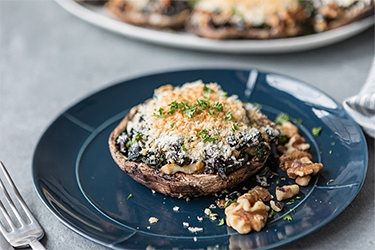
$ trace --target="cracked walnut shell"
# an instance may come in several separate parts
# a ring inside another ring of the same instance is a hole
[[[251,190],[247,193],[239,197],[236,202],[232,204],[225,209],[226,218],[226,222],[228,226],[233,228],[241,234],[248,234],[251,230],[260,231],[265,225],[267,220],[269,207],[262,203],[271,199],[271,194],[265,189],[261,187],[257,186]]]

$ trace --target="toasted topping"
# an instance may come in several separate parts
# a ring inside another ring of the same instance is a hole
[[[148,165],[155,166],[164,174],[172,174],[179,172],[190,174],[194,173],[219,174],[222,179],[226,180],[228,174],[245,165],[251,165],[251,161],[262,162],[268,157],[270,150],[269,144],[275,140],[280,135],[274,124],[270,121],[251,104],[244,104],[235,96],[229,96],[215,83],[203,84],[202,80],[177,87],[166,85],[156,89],[153,98],[138,106],[133,117],[128,121],[126,129],[117,139],[117,144],[120,150],[132,162],[143,162]]]

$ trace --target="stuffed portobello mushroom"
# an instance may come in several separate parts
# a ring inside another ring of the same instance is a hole
[[[136,25],[157,28],[179,28],[183,27],[186,19],[190,13],[189,5],[188,1],[172,0],[110,0],[107,5],[109,11],[122,21]]]
[[[215,39],[234,39],[238,38],[249,39],[265,39],[287,37],[297,36],[305,33],[311,29],[308,21],[311,14],[305,7],[303,1],[295,0],[206,0],[202,0],[197,2],[188,21],[188,30],[200,36]]]
[[[136,181],[155,191],[175,197],[195,197],[212,194],[226,188],[235,186],[248,178],[262,168],[279,136],[279,132],[270,120],[251,104],[242,102],[235,96],[228,96],[217,83],[204,84],[202,80],[177,87],[166,85],[156,89],[153,98],[140,105],[133,107],[111,134],[109,140],[109,145],[112,156],[118,166]]]
[[[312,0],[311,3],[314,10],[314,20],[313,20],[315,32],[320,32],[337,28],[345,25],[352,22],[359,20],[363,18],[374,14],[374,0]]]

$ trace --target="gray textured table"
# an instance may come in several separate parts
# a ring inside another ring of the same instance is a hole
[[[223,66],[230,67],[252,67],[289,75],[301,79],[318,87],[340,102],[346,97],[358,92],[366,77],[374,55],[374,31],[370,29],[356,37],[332,46],[311,51],[284,55],[225,55],[173,49],[130,40],[94,27],[80,20],[66,12],[52,1],[12,1],[0,0],[0,158],[8,166],[9,170],[25,199],[47,233],[43,242],[48,249],[103,249],[66,228],[44,207],[34,190],[31,177],[31,162],[34,149],[42,133],[59,113],[82,98],[119,80],[153,72],[176,69]],[[370,154],[369,169],[365,183],[359,194],[345,211],[322,229],[296,242],[284,247],[286,249],[298,248],[321,249],[374,249],[375,236],[374,187],[374,140],[367,138]]]

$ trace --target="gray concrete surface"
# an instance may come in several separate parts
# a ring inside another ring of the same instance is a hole
[[[159,71],[188,68],[213,67],[217,66],[257,68],[289,75],[301,79],[318,87],[340,102],[346,97],[358,92],[366,77],[374,55],[374,30],[370,29],[354,38],[325,48],[305,52],[282,55],[229,55],[180,50],[153,45],[127,39],[92,26],[76,18],[59,7],[56,3],[49,1],[12,1],[0,0],[0,159],[4,161],[25,199],[44,228],[47,234],[43,241],[47,249],[104,249],[69,230],[64,226],[46,209],[38,198],[32,185],[31,174],[31,162],[34,149],[42,133],[60,112],[84,97],[121,79]],[[367,138],[370,152],[369,171],[363,187],[358,196],[346,210],[328,225],[314,233],[289,245],[282,249],[374,249],[375,216],[374,209],[374,139]]]

